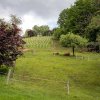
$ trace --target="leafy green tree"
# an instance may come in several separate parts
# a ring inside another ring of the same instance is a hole
[[[40,30],[39,26],[35,25],[32,30],[36,32],[37,35],[40,35]]]
[[[87,38],[89,39],[90,43],[91,41],[96,42],[97,40],[97,38],[100,34],[100,14],[97,15],[92,17],[91,21],[87,27],[86,30]]]
[[[48,31],[43,32],[42,36],[51,36],[52,35],[52,31],[50,30],[46,30]]]
[[[60,42],[62,45],[62,46],[67,47],[72,47],[73,55],[74,57],[74,51],[75,47],[81,46],[85,46],[87,42],[87,40],[86,39],[81,37],[81,36],[73,34],[74,33],[69,33],[65,35],[61,35]]]
[[[38,35],[42,35],[43,36],[48,34],[44,33],[49,31],[49,26],[48,25],[44,25],[40,26],[35,25],[33,28],[33,32],[34,30]]]
[[[36,32],[30,29],[27,29],[25,32],[25,37],[30,37],[37,36]]]
[[[55,30],[54,28],[53,35],[53,39],[55,40],[59,40],[60,36],[62,35],[62,31],[61,28],[56,28]]]
[[[58,26],[59,24],[60,28],[63,28],[66,33],[71,32],[76,33],[74,34],[78,34],[84,36],[85,30],[87,26],[88,26],[91,21],[92,16],[98,11],[98,7],[99,3],[97,5],[97,0],[77,0],[73,6],[71,6],[71,8],[64,9],[60,14],[58,20]],[[100,6],[99,7],[100,9]]]
[[[49,31],[49,26],[47,25],[44,25],[40,26],[40,31],[42,35],[46,32]]]

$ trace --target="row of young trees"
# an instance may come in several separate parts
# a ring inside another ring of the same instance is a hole
[[[51,31],[48,25],[44,25],[40,26],[35,25],[32,29],[27,29],[25,33],[25,37],[30,37],[39,35],[44,36],[50,36],[51,35]]]

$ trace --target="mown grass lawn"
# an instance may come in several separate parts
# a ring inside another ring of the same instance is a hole
[[[92,53],[78,53],[77,51],[77,55],[81,55],[84,56],[84,59],[79,58],[77,59],[74,57],[67,57],[59,55],[53,55],[53,52],[60,52],[61,54],[65,52],[69,52],[69,48],[68,51],[66,48],[62,48],[56,44],[52,44],[54,43],[50,40],[50,37],[36,37],[34,38],[28,38],[24,40],[27,42],[26,48],[28,48],[32,49],[32,52],[30,51],[25,52],[23,57],[20,57],[16,62],[16,66],[13,80],[10,81],[9,85],[6,85],[6,77],[2,76],[0,78],[0,100],[100,100],[100,54]],[[66,85],[67,87],[67,83],[68,79],[70,83],[70,93],[68,96]]]

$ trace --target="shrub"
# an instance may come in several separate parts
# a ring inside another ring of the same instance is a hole
[[[6,21],[1,19],[0,22],[0,66],[4,66],[5,65],[7,67],[14,67],[14,63],[19,56],[23,54],[21,53],[23,52],[19,51],[19,48],[23,48],[24,44],[25,43],[20,35],[21,30],[20,29],[18,25],[19,25],[19,21],[21,20],[18,20],[15,16],[11,16],[11,22],[6,22]]]
[[[63,56],[70,56],[70,53],[64,53]]]
[[[53,33],[53,39],[55,40],[59,40],[59,39],[62,34],[62,30],[59,28],[58,28],[54,30]]]
[[[69,33],[65,35],[61,35],[60,42],[62,46],[67,47],[72,47],[73,55],[74,57],[74,48],[79,46],[80,47],[85,46],[87,42],[87,40],[86,39],[79,36],[80,35],[76,35],[74,34],[69,32]]]
[[[89,42],[87,46],[88,51],[91,52],[100,52],[100,43],[98,42]]]
[[[59,52],[54,52],[53,55],[59,55]]]
[[[0,68],[0,75],[4,75],[7,74],[8,70],[8,67],[3,66],[1,67]]]

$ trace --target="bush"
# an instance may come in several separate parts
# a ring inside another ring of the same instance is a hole
[[[59,52],[54,52],[53,55],[59,55]]]
[[[71,56],[71,54],[69,53],[64,53],[63,56]]]
[[[75,47],[80,46],[81,47],[86,45],[87,41],[86,39],[81,37],[82,36],[76,35],[74,34],[69,32],[69,33],[65,35],[61,35],[60,42],[62,46],[67,47],[73,47],[74,46]]]
[[[54,30],[53,33],[53,39],[55,40],[59,40],[59,39],[62,34],[62,30],[59,28],[58,28]]]
[[[74,33],[69,32],[69,33],[65,35],[61,35],[60,42],[63,47],[72,47],[73,55],[74,57],[74,48],[77,47],[81,47],[86,45],[87,41],[86,39],[81,37],[78,35],[72,34]]]
[[[0,75],[4,75],[8,73],[8,68],[4,66],[3,66],[1,67],[0,68]]]
[[[88,43],[87,47],[89,52],[98,52],[99,54],[100,50],[100,43],[96,42],[91,42],[89,43]]]

